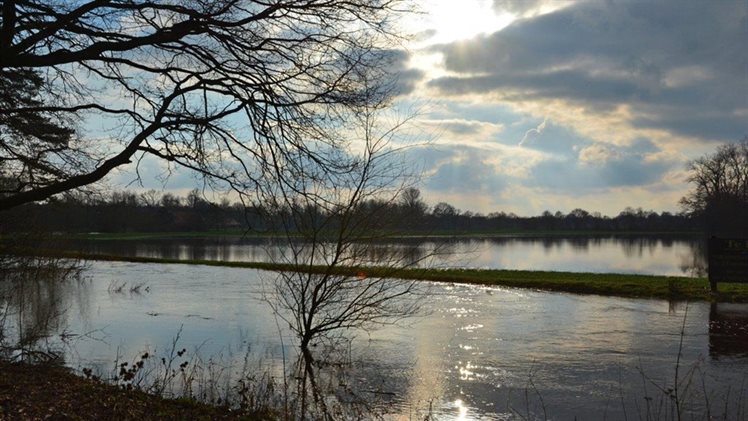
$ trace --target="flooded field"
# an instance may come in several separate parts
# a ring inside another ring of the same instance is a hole
[[[430,283],[417,299],[424,303],[417,316],[372,332],[346,331],[343,352],[346,362],[334,370],[335,387],[344,387],[360,398],[371,399],[374,409],[392,419],[422,419],[427,413],[443,419],[632,419],[645,418],[648,411],[666,410],[671,401],[664,392],[673,387],[677,366],[682,398],[687,400],[689,413],[704,414],[708,407],[717,415],[725,411],[736,420],[745,409],[748,362],[748,305],[686,303],[587,296],[512,289]],[[7,326],[28,330],[33,326],[43,326],[42,338],[62,353],[67,364],[79,368],[91,367],[102,375],[114,373],[118,362],[136,360],[145,350],[159,357],[184,348],[189,358],[221,363],[224,377],[254,369],[282,378],[283,367],[291,364],[297,351],[293,335],[274,318],[262,296],[276,274],[254,270],[202,266],[92,262],[80,282],[27,285],[22,293],[2,304],[11,310]]]
[[[442,238],[402,239],[379,244],[368,253],[398,253],[407,261],[417,261],[419,265],[442,267],[459,267],[613,273],[629,273],[663,275],[697,276],[704,273],[706,254],[705,247],[699,239],[691,237],[669,237],[603,236],[599,237],[509,237],[467,239]],[[109,240],[83,241],[74,243],[72,247],[95,253],[145,257],[229,261],[281,261],[288,252],[287,247],[265,239],[229,238],[177,239],[149,239],[125,241]],[[377,260],[373,254],[370,259]]]

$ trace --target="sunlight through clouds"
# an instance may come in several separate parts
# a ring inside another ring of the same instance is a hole
[[[448,127],[456,121],[474,121],[502,126],[502,131],[471,130],[460,133],[444,129],[437,143],[441,149],[458,151],[426,168],[434,179],[426,185],[426,197],[435,202],[449,197],[460,208],[489,212],[510,207],[520,214],[537,214],[547,207],[567,211],[574,207],[591,207],[611,215],[626,206],[644,205],[660,210],[678,211],[678,200],[687,190],[683,169],[687,161],[715,149],[715,144],[737,141],[748,133],[748,81],[744,78],[748,59],[747,5],[741,2],[671,1],[658,2],[548,1],[475,1],[458,2],[422,2],[432,28],[431,37],[420,40],[411,65],[424,66],[425,88],[417,92],[441,107],[428,121]],[[542,152],[531,160],[504,146],[511,144]],[[483,152],[467,152],[468,145]]]
[[[703,0],[632,2],[537,0],[414,0],[419,12],[401,18],[403,31],[412,36],[389,52],[399,89],[394,112],[421,109],[403,137],[413,139],[405,153],[414,168],[423,168],[423,198],[432,205],[445,200],[462,209],[484,212],[510,210],[521,215],[536,215],[546,209],[568,211],[578,206],[616,215],[624,206],[644,206],[659,211],[679,211],[678,199],[687,191],[684,168],[687,161],[714,150],[717,145],[737,141],[748,134],[748,40],[748,4],[741,1],[712,2]]]
[[[432,31],[433,35],[426,40],[429,44],[448,42],[470,38],[482,33],[490,33],[504,28],[513,21],[514,16],[508,13],[501,13],[494,9],[492,1],[488,0],[454,1],[448,0],[422,0],[419,7],[425,13],[409,22],[414,28],[424,31]]]

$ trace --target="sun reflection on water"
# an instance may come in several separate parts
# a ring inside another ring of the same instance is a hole
[[[458,415],[456,419],[457,420],[467,420],[469,419],[467,415],[468,413],[468,408],[464,405],[462,399],[458,399],[454,401],[454,405],[457,409],[458,411]]]

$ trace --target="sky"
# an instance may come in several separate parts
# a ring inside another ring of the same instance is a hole
[[[400,24],[412,36],[399,53],[402,91],[397,106],[404,108],[416,103],[421,110],[413,124],[429,134],[429,142],[412,146],[406,153],[413,166],[422,170],[420,188],[425,200],[432,205],[443,200],[463,210],[485,213],[501,211],[534,216],[546,210],[567,212],[577,207],[614,216],[628,206],[675,212],[679,210],[678,201],[688,190],[686,163],[728,142],[736,142],[748,135],[748,0],[651,0],[643,1],[583,0],[418,0],[422,13],[405,17]],[[164,188],[183,191],[196,183],[188,174],[174,174]],[[146,182],[142,188],[161,188],[165,184],[146,181],[159,170],[147,164],[140,166]],[[124,171],[114,177],[115,184],[124,185],[133,175]]]

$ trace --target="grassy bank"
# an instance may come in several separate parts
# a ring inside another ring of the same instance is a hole
[[[708,282],[705,278],[695,278],[643,275],[583,273],[486,269],[423,269],[415,268],[394,270],[372,267],[341,267],[334,270],[336,274],[360,276],[386,276],[407,279],[513,287],[584,294],[593,294],[624,297],[731,302],[748,302],[748,284],[729,283],[719,284],[719,294],[711,295]],[[93,260],[122,261],[144,263],[179,264],[197,264],[201,265],[258,269],[276,271],[302,271],[316,273],[323,273],[329,269],[323,266],[305,266],[301,268],[283,264],[252,262],[230,262],[203,260],[186,260],[82,254],[66,254],[66,256]]]
[[[261,238],[272,237],[272,235],[258,232],[239,229],[225,229],[221,230],[195,231],[171,232],[112,232],[90,233],[62,233],[58,235],[62,238],[71,239],[96,240],[103,240],[107,241],[114,240],[122,241],[131,240],[158,239],[202,238],[244,237],[253,238]]]
[[[395,236],[387,237],[391,239],[406,238],[466,238],[491,238],[514,237],[532,238],[543,237],[600,237],[605,236],[628,237],[666,236],[681,237],[701,237],[702,233],[695,231],[683,231],[679,232],[667,231],[605,231],[583,230],[514,230],[468,231],[437,230],[431,231],[405,233]],[[112,232],[90,233],[61,233],[57,235],[61,238],[108,241],[115,240],[119,241],[152,239],[218,238],[229,237],[258,238],[266,238],[281,237],[286,238],[287,234],[281,233],[249,231],[240,229],[223,229],[221,230],[170,232]]]
[[[134,390],[127,390],[92,379],[77,376],[66,368],[54,365],[34,365],[0,362],[0,419],[40,419],[91,420],[145,420],[156,419],[179,420],[245,420],[271,419],[265,414],[239,414],[224,407],[207,405],[186,399],[166,399]]]

